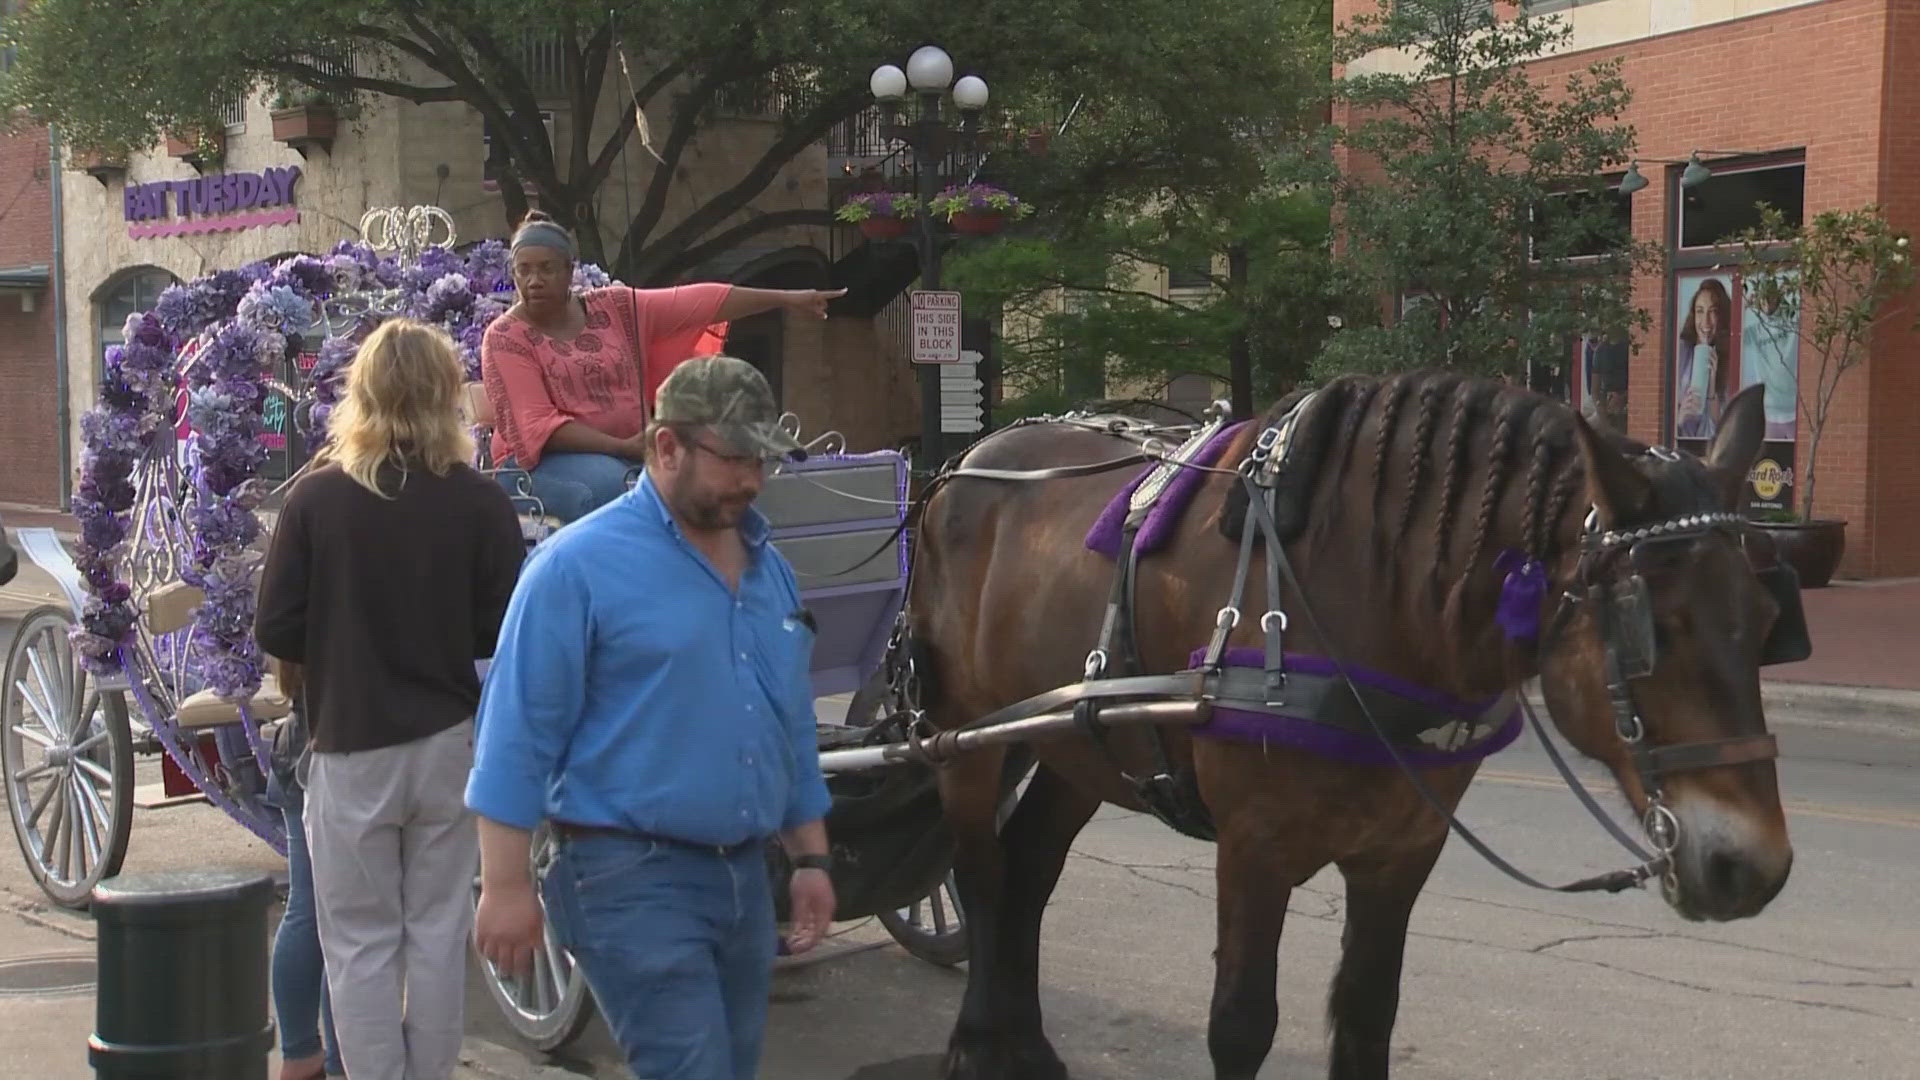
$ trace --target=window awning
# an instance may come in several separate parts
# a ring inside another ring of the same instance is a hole
[[[0,267],[0,290],[25,291],[37,291],[47,288],[50,283],[50,274],[49,267],[45,265],[26,265],[28,266]]]

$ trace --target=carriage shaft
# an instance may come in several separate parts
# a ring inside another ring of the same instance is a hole
[[[981,727],[940,732],[916,744],[905,741],[883,745],[820,752],[819,759],[823,773],[852,772],[903,763],[940,763],[955,753],[988,746],[1014,743],[1079,733],[1079,723],[1070,709]],[[1098,723],[1102,726],[1196,722],[1202,709],[1197,701],[1157,701],[1105,705],[1098,711]]]

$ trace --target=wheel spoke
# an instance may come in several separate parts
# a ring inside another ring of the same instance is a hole
[[[95,732],[83,741],[73,746],[70,752],[77,756],[87,754],[109,737],[108,731],[104,729]]]
[[[88,672],[77,651],[72,648],[71,642],[62,639],[55,652],[63,655],[62,669],[67,673],[69,680],[67,703],[77,723],[91,720],[92,714],[84,708],[88,693]]]
[[[95,815],[92,804],[88,800],[89,787],[77,776],[69,775],[66,781],[70,788],[70,797],[75,808],[78,827],[76,831],[75,846],[80,868],[75,880],[84,879],[90,867],[97,865],[99,860],[99,836],[100,818]]]
[[[13,727],[13,731],[37,744],[44,749],[49,750],[55,748],[55,740],[49,736],[17,722]]]
[[[101,789],[82,776],[76,774],[73,779],[89,809],[95,823],[94,828],[98,837],[104,840],[110,829],[113,816],[109,812]],[[107,795],[111,797],[113,790],[110,781],[105,788]]]
[[[49,783],[44,793],[38,798],[27,817],[26,822],[27,828],[32,829],[38,825],[42,814],[46,812],[50,804],[59,791],[59,785],[56,781]],[[43,847],[45,837],[43,832]]]
[[[932,918],[934,933],[941,936],[946,932],[947,926],[946,912],[943,900],[944,887],[934,889],[927,899]]]
[[[64,685],[52,674],[57,669],[47,663],[47,659],[37,642],[29,646],[27,653],[30,665],[41,692],[40,701],[44,703],[43,721],[48,723],[50,732],[57,737],[64,738],[67,734],[64,718],[59,715],[59,706],[65,703]]]
[[[47,773],[55,767],[43,761],[41,764],[15,771],[12,775],[12,780],[16,783],[24,783]]]
[[[41,727],[50,734],[54,734],[53,719],[53,711],[51,705],[35,695],[24,679],[16,679],[15,686],[21,697],[24,708],[22,719],[30,712],[39,719]],[[42,743],[50,746],[52,743]]]
[[[529,981],[529,987],[531,991],[531,1012],[539,1016],[549,1015],[553,1010],[552,989],[553,979],[544,950],[535,953]]]
[[[114,778],[108,770],[89,758],[75,757],[74,764],[110,789]]]
[[[567,980],[566,965],[554,943],[543,934],[543,946],[546,956],[548,973],[553,992],[552,996],[555,1007],[564,998]]]
[[[66,844],[67,815],[69,807],[64,796],[63,785],[55,783],[51,789],[55,795],[52,805],[52,820],[43,844],[41,862],[50,873],[57,871],[58,878],[65,880],[67,875],[68,851]]]

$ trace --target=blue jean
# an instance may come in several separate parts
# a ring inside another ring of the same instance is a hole
[[[633,1075],[651,1080],[752,1080],[756,1075],[767,1016],[776,929],[764,847],[750,843],[727,855],[710,849],[632,838],[593,836],[562,841],[541,885],[554,935],[581,966],[601,1012],[624,1052]]]
[[[529,474],[532,480],[532,495],[539,499],[545,512],[563,522],[571,522],[616,499],[627,490],[626,475],[637,464],[609,455],[586,453],[561,452],[546,454]],[[513,485],[513,478],[503,476],[499,480],[511,494],[518,494]],[[509,456],[501,464],[501,468],[519,468]]]
[[[325,1069],[328,1076],[345,1076],[334,1031],[315,913],[311,863],[303,826],[304,792],[297,782],[283,785],[275,770],[269,770],[268,799],[281,807],[288,835],[289,890],[286,908],[276,933],[271,956],[271,986],[280,1038],[283,1059],[305,1059],[325,1050]]]

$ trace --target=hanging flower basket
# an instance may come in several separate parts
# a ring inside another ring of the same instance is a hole
[[[920,201],[913,196],[889,191],[855,193],[835,213],[836,220],[857,225],[868,238],[876,240],[891,240],[903,235],[908,231],[911,220],[920,215]]]
[[[1007,221],[1020,219],[1032,214],[1032,208],[1004,190],[984,184],[948,187],[928,203],[929,212],[947,220],[957,233],[972,235],[989,235],[1000,231]]]
[[[909,230],[909,223],[901,218],[871,217],[858,223],[861,232],[870,239],[881,241],[896,239],[906,234]]]
[[[998,212],[980,211],[962,211],[954,214],[949,222],[956,232],[969,235],[990,235],[1002,230],[1007,219],[1007,215]]]

